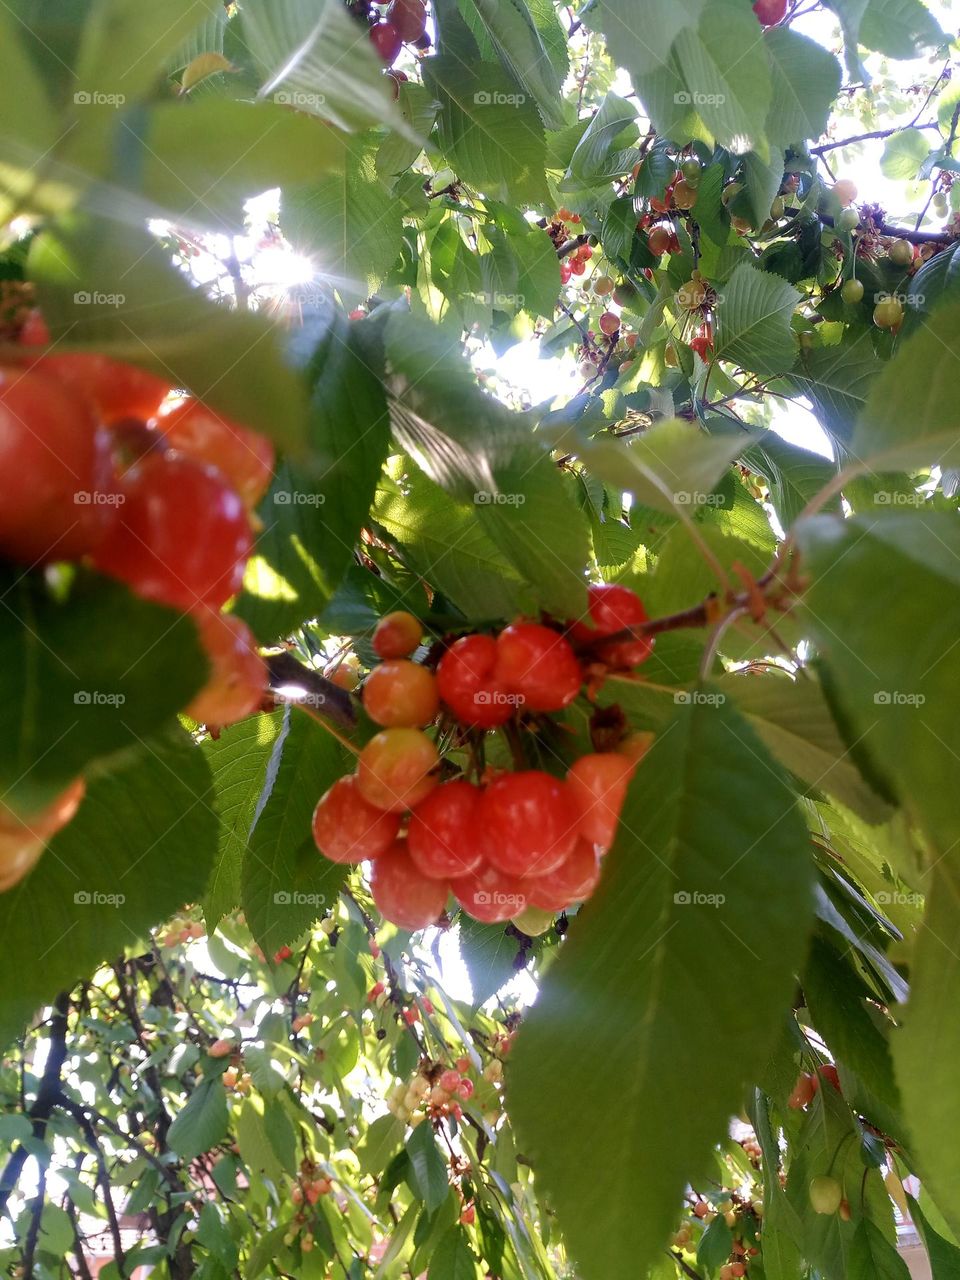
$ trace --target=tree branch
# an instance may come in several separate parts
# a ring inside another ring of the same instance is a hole
[[[287,651],[266,657],[271,689],[276,705],[283,705],[304,703],[342,728],[351,729],[356,726],[356,711],[349,693],[319,673],[308,668]],[[277,690],[302,690],[300,697],[294,691],[277,696]]]

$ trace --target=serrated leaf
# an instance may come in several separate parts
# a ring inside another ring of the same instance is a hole
[[[591,7],[584,15],[588,27],[603,32],[609,49],[619,65],[625,67],[632,75],[643,75],[658,70],[666,63],[676,38],[687,26],[695,26],[706,4],[706,0],[649,0],[644,9],[644,22],[638,25],[636,9],[633,0],[608,0],[604,4]]]
[[[855,340],[833,347],[819,348],[804,353],[796,374],[800,385],[813,403],[818,420],[830,436],[848,446],[854,433],[854,424],[863,411],[874,383],[882,368],[868,342]]]
[[[201,1081],[189,1098],[186,1105],[177,1115],[168,1132],[167,1139],[169,1146],[185,1160],[191,1160],[215,1147],[227,1134],[229,1121],[225,1089],[221,1080],[217,1078]]]
[[[910,1215],[920,1235],[928,1254],[933,1280],[958,1280],[960,1276],[960,1249],[934,1230],[918,1203],[912,1197],[908,1197]]]
[[[929,9],[918,0],[868,0],[860,23],[859,38],[861,43],[890,57],[908,59],[921,56],[925,50],[935,48],[947,38]]]
[[[819,44],[787,27],[778,26],[765,31],[764,40],[771,62],[773,100],[767,119],[767,129],[772,141],[783,146],[819,137],[825,132],[831,108],[841,85],[841,69],[836,59]]]
[[[865,1218],[859,1223],[852,1243],[846,1275],[849,1280],[909,1280],[911,1273],[906,1263],[895,1248],[869,1219]]]
[[[501,61],[512,73],[520,85],[528,91],[536,102],[545,126],[550,129],[559,129],[566,123],[560,96],[562,81],[550,59],[524,0],[472,0]]]
[[[415,1192],[431,1214],[445,1201],[449,1193],[446,1163],[438,1147],[430,1125],[421,1124],[414,1129],[407,1140],[405,1148],[409,1160]]]
[[[431,1259],[426,1280],[475,1280],[478,1274],[476,1261],[463,1228],[457,1226],[452,1228],[441,1238]]]
[[[796,357],[795,339],[790,327],[790,319],[801,297],[798,291],[780,278],[764,273],[751,266],[744,264],[737,267],[722,289],[722,299],[717,308],[716,341],[717,355],[750,371],[766,375],[786,371],[794,364]]]
[[[520,1033],[508,1070],[508,1101],[527,1156],[532,1160],[585,1280],[633,1280],[661,1248],[674,1222],[684,1188],[703,1174],[741,1096],[742,1083],[759,1070],[775,1038],[779,1014],[789,1003],[811,916],[811,874],[805,832],[782,774],[743,720],[706,687],[684,704],[657,739],[630,787],[618,836],[598,891],[577,917]],[[618,1088],[607,1094],[592,1092],[590,1108],[579,1105],[599,1059],[616,1076]],[[710,1057],[711,1089],[694,1110],[686,1105]],[[700,979],[706,965],[721,966],[729,982],[707,989]],[[607,1136],[602,1149],[586,1139],[600,1124]],[[545,1069],[555,1082],[548,1092],[541,1087]],[[746,985],[752,993],[748,1003],[739,995]]]
[[[916,129],[904,129],[887,139],[880,162],[880,168],[884,176],[893,180],[913,181],[918,177],[924,162],[930,153],[930,147],[923,133]]]
[[[475,921],[465,915],[461,915],[458,934],[460,954],[468,974],[475,1008],[482,1005],[516,975],[514,963],[519,950],[517,939],[508,935],[502,925],[485,925]]]
[[[566,179],[573,185],[586,185],[597,184],[611,177],[604,162],[616,138],[626,126],[635,122],[637,117],[636,108],[632,103],[611,92],[607,94],[579,141],[571,159]]]
[[[263,1099],[252,1095],[244,1100],[235,1124],[237,1144],[240,1148],[241,1157],[252,1174],[259,1179],[266,1178],[277,1185],[283,1176],[283,1167],[274,1149],[265,1124]]]

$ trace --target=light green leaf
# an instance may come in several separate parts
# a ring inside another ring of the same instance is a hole
[[[76,90],[91,97],[96,94],[119,95],[121,106],[147,94],[174,52],[216,9],[215,0],[172,0],[162,5],[143,5],[137,0],[96,0],[88,8],[74,70]],[[116,112],[116,106],[104,103],[105,110]],[[86,103],[88,109],[97,110],[97,102]]]
[[[421,1124],[414,1129],[407,1140],[405,1149],[410,1161],[410,1166],[416,1192],[431,1215],[445,1200],[449,1193],[449,1187],[446,1162],[437,1145],[431,1126]]]
[[[587,9],[584,16],[587,26],[603,33],[612,56],[634,76],[655,72],[665,66],[676,37],[686,28],[695,27],[707,0],[650,0],[644,7],[643,22],[638,22],[634,0],[608,0]]]
[[[437,105],[432,96],[423,86],[406,80],[399,85],[398,109],[409,127],[412,138],[396,130],[390,132],[381,142],[376,155],[375,166],[377,174],[382,177],[391,177],[407,170],[416,160],[423,149],[424,141],[432,130],[437,114]]]
[[[781,149],[777,147],[771,149],[769,160],[764,160],[762,156],[752,151],[743,158],[743,171],[747,198],[749,203],[753,221],[758,227],[762,227],[770,217],[771,206],[779,191],[783,178],[784,155]]]
[[[524,234],[508,233],[507,238],[518,264],[518,290],[521,308],[534,317],[553,318],[560,289],[560,265],[553,243],[545,232],[537,227]]]
[[[906,129],[896,133],[886,141],[880,163],[881,172],[888,178],[895,180],[914,181],[919,175],[922,167],[930,152],[930,147],[923,133],[917,129]]]
[[[958,1280],[960,1276],[960,1248],[946,1239],[935,1230],[924,1214],[919,1204],[912,1197],[908,1197],[911,1217],[925,1245],[929,1259],[933,1280]]]
[[[479,1007],[517,974],[514,965],[519,949],[517,938],[508,936],[503,925],[487,925],[476,922],[466,915],[460,915],[458,936],[460,954],[469,977],[474,1006]]]
[[[507,1096],[524,1150],[536,1169],[585,1280],[634,1280],[654,1258],[674,1224],[685,1186],[705,1172],[745,1084],[761,1068],[776,1036],[780,1013],[788,1007],[811,916],[811,871],[804,828],[782,774],[744,721],[707,685],[691,696],[657,738],[630,788],[619,832],[598,891],[579,914],[526,1019],[508,1067]],[[599,1092],[591,1086],[598,1060],[617,1082],[616,1090]],[[724,984],[703,984],[705,968],[723,969]],[[710,1060],[711,1090],[699,1089],[706,1060]],[[601,1146],[587,1139],[601,1126],[607,1138]],[[541,1087],[545,1070],[553,1082],[550,1091]],[[687,1105],[697,1090],[697,1108]]]
[[[863,45],[894,58],[908,59],[917,57],[943,43],[947,38],[928,7],[919,0],[868,0],[860,25],[859,38]]]
[[[852,1243],[846,1275],[849,1280],[909,1280],[911,1273],[898,1251],[869,1219],[865,1218],[859,1223]]]
[[[57,137],[57,120],[42,81],[24,46],[12,14],[5,8],[0,10],[0,117],[5,122],[0,137],[0,217],[5,223],[14,210],[36,186],[38,177],[35,167],[39,157],[47,153]]]
[[[478,1274],[476,1261],[463,1228],[455,1225],[441,1238],[431,1259],[426,1280],[475,1280]]]
[[[220,1077],[202,1080],[190,1096],[185,1107],[179,1112],[169,1130],[167,1140],[170,1148],[186,1160],[191,1160],[215,1147],[227,1134],[229,1121],[225,1089]]]
[[[792,367],[796,357],[795,339],[790,328],[790,319],[801,295],[790,285],[778,277],[764,273],[749,265],[741,264],[723,287],[722,299],[717,308],[716,344],[718,356],[759,374],[782,372]]]
[[[536,102],[545,126],[550,129],[562,128],[566,122],[560,96],[562,81],[550,59],[524,0],[472,0],[499,57],[521,86],[527,90]]]
[[[767,119],[767,130],[772,140],[783,146],[819,137],[825,132],[831,108],[841,85],[841,70],[837,60],[818,43],[786,27],[769,28],[764,34],[764,40],[771,62],[773,99]]]
[[[586,185],[597,184],[611,177],[604,162],[616,138],[626,126],[635,122],[637,118],[636,106],[612,92],[607,94],[579,141],[571,159],[567,174],[567,181],[572,185]]]
[[[849,445],[857,417],[862,413],[881,367],[869,342],[865,340],[854,341],[804,352],[796,374],[804,393],[811,399],[821,426],[836,440]]]
[[[284,1172],[269,1136],[264,1116],[264,1099],[255,1095],[245,1099],[236,1122],[236,1136],[241,1155],[251,1174],[259,1180],[264,1177],[276,1184],[280,1182]]]

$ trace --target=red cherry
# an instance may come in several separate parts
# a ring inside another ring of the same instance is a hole
[[[819,1088],[819,1081],[814,1074],[805,1073],[800,1075],[788,1100],[789,1109],[801,1109],[807,1106],[814,1098]]]
[[[436,680],[431,670],[405,659],[390,659],[374,668],[364,682],[362,692],[363,705],[374,723],[387,727],[414,727],[428,724],[436,715],[440,704]]]
[[[460,1079],[455,1091],[459,1097],[464,1100],[468,1100],[474,1093],[474,1086],[472,1081],[468,1079]]]
[[[169,382],[136,366],[114,360],[106,356],[89,353],[65,352],[39,356],[32,366],[58,380],[70,391],[86,400],[107,424],[126,418],[148,419],[156,415],[162,402],[172,388]]]
[[[572,852],[577,840],[578,811],[564,782],[540,771],[532,770],[501,775],[492,781],[481,796],[480,828],[487,860],[501,871],[517,876],[542,875],[554,869]]]
[[[460,1215],[459,1221],[463,1225],[471,1225],[475,1222],[476,1214],[475,1206],[471,1204],[464,1207]]]
[[[526,890],[527,882],[517,877],[506,874],[488,863],[482,865],[469,875],[451,881],[451,889],[464,911],[476,920],[485,923],[502,923],[522,913],[527,903]]]
[[[479,831],[481,793],[466,781],[456,780],[439,786],[417,805],[411,816],[407,836],[410,857],[421,873],[431,878],[444,879],[464,876],[477,869],[482,861]]]
[[[106,509],[96,503],[105,442],[98,434],[94,414],[83,400],[48,376],[35,372],[9,368],[0,370],[0,475],[2,479],[2,501],[0,505],[0,555],[28,564],[61,559],[76,559],[93,549],[102,531]]]
[[[185,709],[185,713],[200,724],[230,725],[253,713],[259,707],[268,679],[266,666],[257,649],[256,641],[251,631],[240,619],[205,609],[194,618],[203,648],[211,664],[211,677]]]
[[[568,789],[580,814],[579,832],[585,839],[606,849],[613,844],[628,785],[633,772],[633,762],[625,755],[614,752],[588,754],[578,759],[570,769],[567,776]]]
[[[670,249],[672,236],[669,229],[663,226],[656,226],[650,232],[648,236],[648,246],[652,254],[659,258]]]
[[[97,568],[125,582],[142,597],[188,611],[202,604],[219,607],[239,590],[253,539],[243,502],[218,471],[186,459],[147,454],[132,467],[117,482],[118,506],[112,509],[105,536],[94,557]]]
[[[384,63],[391,65],[398,55],[402,46],[403,41],[399,32],[392,22],[382,21],[372,26],[369,31],[369,38],[376,52]]]
[[[275,963],[280,963],[288,959],[292,956],[292,951],[290,947],[285,945],[280,948],[275,954],[273,958]]]
[[[413,615],[404,611],[394,611],[382,617],[375,628],[372,640],[372,646],[376,655],[382,659],[404,658],[409,656],[419,645],[422,634],[421,624]]]
[[[580,691],[582,676],[580,665],[569,644],[562,636],[546,627],[528,623],[513,623],[498,636],[496,665],[494,675],[497,683],[520,699],[522,707],[536,711],[557,711],[569,705]]]
[[[586,268],[586,262],[578,257],[571,263],[570,270],[572,274],[579,276],[585,274]]]
[[[445,909],[448,893],[447,883],[423,876],[409,859],[404,841],[396,841],[392,847],[374,862],[370,880],[370,887],[373,899],[384,918],[403,929],[417,930],[435,923]]]
[[[592,627],[580,622],[573,625],[572,632],[579,641],[613,634],[627,627],[639,625],[647,621],[647,615],[641,600],[633,591],[618,584],[591,584],[588,589],[588,607]],[[634,640],[627,640],[595,645],[595,651],[599,659],[613,667],[626,668],[638,665],[648,658],[653,649],[654,642],[651,636]]]
[[[819,1075],[830,1084],[838,1093],[842,1092],[840,1078],[837,1068],[832,1064],[825,1064],[819,1068]]]
[[[397,836],[400,820],[399,815],[386,812],[368,803],[360,793],[356,775],[348,775],[337,780],[320,799],[314,811],[312,825],[314,839],[320,852],[333,862],[352,863],[376,858],[392,845]]]
[[[752,7],[762,25],[766,27],[772,26],[782,21],[786,13],[787,7],[787,0],[755,0]]]
[[[419,1011],[415,1008],[408,1008],[403,1010],[403,1017],[407,1024],[411,1026],[419,1022],[420,1018]]]
[[[438,1081],[439,1087],[450,1093],[456,1092],[461,1082],[460,1076],[458,1072],[452,1069],[446,1069],[440,1076]]]
[[[600,330],[604,335],[609,337],[614,335],[619,332],[620,326],[620,319],[615,313],[609,312],[605,312],[600,316],[599,323]]]
[[[386,991],[384,982],[378,982],[367,992],[367,1000],[371,1003]]]
[[[416,728],[388,728],[375,735],[362,750],[358,759],[357,776],[360,794],[374,807],[395,813],[402,812],[420,802],[437,783],[431,772],[439,761],[436,745]]]
[[[0,892],[6,891],[26,876],[40,858],[49,839],[72,819],[85,795],[85,781],[79,777],[56,797],[46,809],[23,816],[12,809],[0,798]]]
[[[426,26],[426,9],[421,0],[394,0],[387,13],[388,19],[397,30],[403,42],[412,43],[418,40],[424,33]]]
[[[711,338],[705,335],[697,335],[692,338],[689,344],[691,349],[699,355],[702,359],[707,360],[713,349],[713,343]]]
[[[557,867],[546,875],[532,877],[527,883],[527,891],[530,904],[544,910],[559,911],[575,902],[584,900],[591,895],[600,878],[601,863],[596,848],[591,842],[581,838],[569,856]]]
[[[275,462],[273,446],[266,437],[220,416],[197,400],[188,399],[158,417],[157,424],[170,447],[195,461],[217,467],[237,492],[248,507],[254,507],[269,487]]]
[[[455,642],[442,657],[437,669],[437,684],[441,698],[460,723],[485,728],[491,728],[508,721],[515,709],[515,702],[494,679],[494,671],[498,657],[498,644],[491,636],[476,634],[463,637]]]

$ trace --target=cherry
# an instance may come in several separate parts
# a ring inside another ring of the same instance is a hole
[[[459,1222],[463,1225],[473,1225],[476,1217],[476,1211],[474,1205],[470,1204],[465,1206],[460,1215]]]
[[[67,352],[40,355],[32,366],[55,378],[70,391],[87,401],[107,425],[125,418],[148,419],[156,415],[163,401],[172,388],[169,382],[136,366],[117,361],[103,355],[88,353]]]
[[[894,297],[888,297],[877,303],[874,309],[873,319],[876,326],[886,329],[896,329],[903,320],[903,307],[900,301]]]
[[[599,636],[611,635],[628,627],[637,626],[647,621],[647,615],[641,600],[632,590],[618,584],[591,584],[588,590],[588,608],[592,629],[582,623],[574,624],[573,633],[577,639],[584,640]],[[593,646],[598,658],[612,667],[625,668],[637,666],[649,657],[654,647],[653,637],[642,637],[634,640],[623,640]]]
[[[595,844],[580,837],[572,851],[562,863],[548,874],[533,876],[527,883],[528,902],[533,906],[545,910],[560,911],[575,902],[584,900],[591,895],[600,878],[600,860]]]
[[[832,192],[837,199],[841,207],[846,207],[853,203],[857,195],[857,186],[849,179],[844,178],[837,181],[832,188]]]
[[[555,911],[542,909],[534,906],[529,906],[520,914],[513,919],[513,926],[529,937],[536,937],[542,935],[554,923]]]
[[[696,203],[698,196],[698,188],[686,180],[681,180],[675,184],[673,192],[673,200],[677,208],[685,211],[691,209]]]
[[[258,653],[256,641],[251,631],[240,619],[205,609],[194,618],[203,648],[211,664],[211,677],[185,709],[185,713],[200,724],[228,725],[240,720],[254,712],[260,704],[268,679],[265,663]]]
[[[362,693],[363,704],[368,714],[377,724],[387,727],[412,727],[428,724],[436,715],[440,704],[436,679],[431,671],[406,659],[392,659],[384,662],[374,669],[364,682]]]
[[[6,891],[23,878],[38,861],[50,838],[73,818],[85,794],[85,781],[78,777],[44,809],[23,817],[0,799],[0,892]]]
[[[460,723],[485,728],[491,728],[508,721],[515,709],[515,702],[493,677],[499,654],[497,642],[491,636],[476,634],[459,638],[442,657],[437,669],[437,686],[442,700]]]
[[[456,780],[439,786],[417,805],[411,816],[407,835],[410,857],[421,873],[432,878],[445,879],[464,876],[477,869],[483,860],[479,833],[479,817],[481,793],[466,781]]]
[[[662,226],[656,226],[650,232],[648,236],[648,246],[652,254],[659,258],[670,249],[671,233],[667,228]]]
[[[691,339],[689,344],[692,350],[698,354],[705,361],[713,349],[713,341],[711,337],[702,334],[698,334]]]
[[[0,474],[4,475],[3,500],[0,504],[0,554],[27,564],[57,560],[75,559],[92,550],[102,532],[104,509],[95,502],[105,454],[105,438],[98,434],[95,418],[85,403],[45,374],[9,368],[0,370]]]
[[[243,502],[218,471],[183,458],[146,454],[117,481],[118,505],[112,509],[105,535],[93,558],[99,569],[125,582],[142,597],[188,611],[201,604],[219,607],[239,590],[253,538]]]
[[[384,918],[403,929],[417,930],[435,923],[446,907],[448,888],[445,882],[423,876],[410,859],[404,841],[398,841],[374,862],[370,880],[370,887],[373,899]]]
[[[842,1093],[840,1078],[837,1068],[832,1064],[824,1064],[819,1069],[819,1075],[833,1087],[838,1093]]]
[[[481,795],[480,826],[487,860],[501,871],[517,876],[544,875],[560,865],[573,850],[577,839],[578,810],[565,783],[542,771],[531,770],[503,774],[493,780]]]
[[[776,25],[784,18],[787,8],[787,0],[754,0],[753,10],[764,27]]]
[[[275,457],[272,445],[264,436],[222,417],[198,401],[189,398],[161,415],[156,422],[170,447],[195,461],[217,467],[238,493],[248,508],[254,507],[269,487],[273,472]]]
[[[810,1203],[816,1213],[826,1215],[832,1215],[839,1211],[843,1198],[843,1190],[839,1181],[831,1176],[819,1176],[812,1179],[808,1187]]]
[[[706,296],[706,287],[701,279],[692,278],[681,286],[677,293],[676,298],[679,306],[688,312],[699,309],[704,303]]]
[[[849,305],[856,305],[861,301],[864,295],[864,286],[862,281],[851,278],[844,282],[841,289],[841,295],[843,302]]]
[[[614,286],[614,281],[608,276],[599,276],[593,283],[593,291],[596,296],[600,297],[604,297],[612,293]]]
[[[788,1108],[793,1109],[803,1109],[813,1100],[819,1088],[819,1081],[815,1075],[804,1073],[798,1079],[788,1099]]]
[[[618,333],[620,328],[620,319],[614,312],[604,312],[600,317],[599,322],[599,326],[602,333],[606,336],[611,337]]]
[[[836,219],[835,226],[837,230],[847,233],[852,232],[858,225],[860,220],[859,215],[856,209],[852,207],[846,207],[841,210]]]
[[[889,258],[895,265],[905,267],[912,263],[914,255],[913,245],[908,240],[901,238],[895,240],[890,246],[888,253]]]
[[[576,761],[567,773],[567,787],[580,814],[579,832],[585,839],[606,849],[612,845],[616,834],[619,818],[634,765],[626,755],[615,752],[585,754]]]
[[[368,803],[360,793],[357,776],[347,775],[337,780],[320,799],[315,808],[312,821],[313,836],[320,852],[331,861],[345,863],[360,862],[378,857],[392,845],[397,836],[400,820],[398,814],[388,813]]]
[[[461,1082],[460,1073],[453,1069],[446,1069],[440,1076],[438,1082],[439,1087],[450,1093],[456,1092]]]
[[[221,1058],[229,1056],[233,1051],[235,1047],[233,1039],[225,1038],[219,1038],[212,1043],[207,1050],[208,1056],[215,1058]]]
[[[357,775],[360,794],[374,807],[395,813],[411,808],[426,796],[437,782],[430,772],[437,765],[439,758],[436,746],[418,728],[386,728],[373,737],[361,751],[358,762]]]
[[[426,9],[421,0],[394,0],[387,13],[387,18],[397,30],[403,42],[408,43],[416,42],[424,33],[426,26]]]
[[[369,38],[376,52],[384,63],[391,65],[401,51],[403,40],[400,33],[391,21],[381,21],[373,25],[369,30]]]
[[[404,658],[409,656],[419,645],[422,634],[421,624],[413,615],[404,611],[394,611],[381,618],[375,629],[372,640],[372,646],[376,655],[382,659]]]
[[[537,711],[558,711],[569,705],[580,691],[582,676],[580,665],[567,640],[556,632],[537,624],[517,622],[501,631],[496,643],[497,656],[494,674],[496,682],[519,698],[526,709]]]
[[[451,881],[451,889],[464,911],[476,920],[483,923],[501,923],[521,915],[527,904],[526,893],[528,884],[518,877],[506,874],[489,863],[484,863],[475,871]]]

